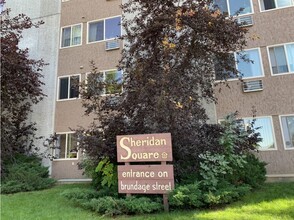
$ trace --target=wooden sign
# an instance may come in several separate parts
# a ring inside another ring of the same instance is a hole
[[[126,166],[118,166],[118,175],[119,189],[119,193],[147,194],[166,194],[170,191],[174,189],[174,180],[173,165],[128,165]]]
[[[140,162],[163,161],[172,161],[172,150],[171,133],[161,133],[159,134],[154,134],[132,135],[127,135],[117,136],[117,162]]]

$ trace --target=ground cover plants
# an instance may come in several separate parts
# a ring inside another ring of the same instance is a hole
[[[115,219],[126,220],[185,220],[189,219],[210,220],[224,220],[239,219],[262,220],[266,219],[289,220],[294,219],[294,182],[287,183],[265,183],[262,187],[243,197],[237,202],[224,206],[219,209],[203,209],[179,211],[175,210],[168,213],[149,214],[132,216],[120,216]],[[18,219],[25,220],[40,219],[44,220],[48,219],[79,220],[77,219],[90,220],[109,220],[114,218],[104,217],[91,211],[83,209],[74,202],[68,201],[61,193],[75,189],[75,191],[88,190],[93,190],[89,184],[68,184],[66,185],[59,185],[49,189],[38,191],[28,192],[24,192],[6,195],[1,194],[1,219],[4,220]]]
[[[49,171],[47,167],[42,166],[41,162],[41,158],[34,154],[30,155],[19,154],[15,156],[15,161],[9,161],[4,162],[6,169],[5,175],[2,176],[1,183],[1,193],[4,194],[20,192],[25,191],[30,191],[43,189],[51,187],[55,184],[56,180],[49,178]]]

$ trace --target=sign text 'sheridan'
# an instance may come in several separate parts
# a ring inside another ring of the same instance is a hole
[[[117,136],[117,162],[138,162],[145,161],[143,162],[160,161],[172,161],[172,152],[171,133],[164,133],[160,134],[155,134],[133,135]]]

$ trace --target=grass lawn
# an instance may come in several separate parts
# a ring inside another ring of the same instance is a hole
[[[294,219],[294,182],[290,183],[268,183],[263,188],[253,192],[245,197],[240,201],[227,206],[218,210],[198,210],[190,211],[172,212],[167,214],[163,213],[150,215],[134,216],[130,217],[126,216],[119,216],[114,219],[133,220],[182,220],[191,219],[208,220],[217,219],[237,220],[241,219],[274,220],[290,220]],[[21,193],[9,195],[1,195],[1,220],[44,220],[48,219],[63,220],[86,220],[109,219],[100,216],[76,206],[59,195],[66,189],[80,187],[89,187],[85,184],[73,184],[71,185],[59,185],[51,189],[41,191]]]

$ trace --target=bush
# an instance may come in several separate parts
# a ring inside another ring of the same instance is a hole
[[[207,191],[209,192],[203,194],[203,202],[206,203],[207,206],[214,206],[223,204],[227,204],[237,200],[238,199],[243,196],[250,191],[251,187],[247,185],[237,186],[232,185],[228,185],[217,189],[218,190],[212,191]]]
[[[115,197],[107,196],[103,196],[104,190],[100,191],[96,191],[93,189],[81,189],[78,188],[64,191],[61,195],[76,203],[86,209],[89,209],[100,214],[112,216],[122,214],[137,214],[150,213],[162,210],[162,200],[160,199],[151,200],[150,198],[144,197],[136,197],[132,196],[120,199]]]
[[[44,189],[50,187],[55,183],[54,179],[49,178],[49,173],[48,168],[41,165],[41,159],[34,155],[16,155],[16,161],[12,164],[6,164],[7,171],[6,176],[4,176],[2,180],[1,191],[2,194],[14,193],[24,191],[30,191]]]
[[[91,199],[91,200],[80,203],[84,208],[89,209],[98,213],[101,214],[113,216],[114,215],[122,214],[120,210],[118,200],[112,197],[108,196],[104,197],[98,198],[95,198]]]
[[[162,205],[162,199],[156,198],[151,199],[146,197],[139,197],[131,196],[124,199],[120,199],[119,201],[119,205],[122,213],[127,214],[138,214],[151,213],[156,212],[162,210],[163,206]]]
[[[61,195],[69,199],[70,200],[89,200],[93,198],[97,198],[102,195],[97,191],[93,189],[86,189],[74,188],[72,189],[68,189],[61,193]]]
[[[202,193],[200,189],[198,184],[189,184],[187,185],[179,186],[169,194],[169,203],[171,207],[176,208],[197,208],[202,206],[203,204],[201,200],[202,200]]]
[[[75,188],[67,190],[61,193],[61,195],[69,199],[69,200],[81,202],[79,201],[85,201],[100,197],[111,196],[117,198],[119,193],[113,194],[108,187],[105,187],[97,191],[93,188],[94,189],[85,189]]]
[[[257,188],[263,185],[266,179],[266,167],[265,169],[266,163],[264,162],[259,160],[256,156],[252,154],[248,154],[245,158],[246,163],[245,163],[243,168],[241,169],[234,170],[234,173],[229,177],[230,181],[236,185],[239,184],[247,184],[251,186],[253,188]]]

